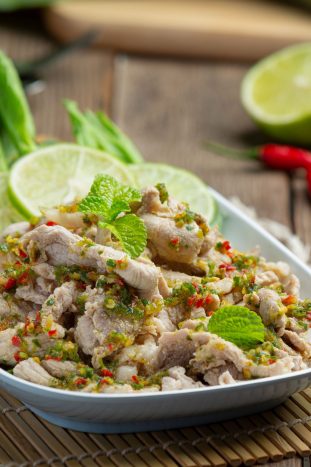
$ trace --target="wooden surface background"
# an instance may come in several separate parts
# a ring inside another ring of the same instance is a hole
[[[147,160],[168,162],[191,170],[203,178],[205,182],[227,196],[238,196],[243,202],[256,208],[260,216],[271,218],[290,226],[305,242],[311,243],[311,206],[306,191],[303,174],[287,175],[278,171],[270,171],[255,162],[226,160],[206,151],[203,147],[204,140],[211,139],[238,147],[246,147],[269,140],[256,129],[241,107],[239,100],[240,81],[249,65],[219,62],[153,58],[138,56],[129,56],[96,50],[76,53],[43,72],[46,83],[46,91],[30,98],[31,107],[35,117],[38,133],[45,134],[64,140],[71,139],[68,120],[62,106],[62,98],[76,99],[83,108],[104,109],[122,127],[139,147]],[[0,47],[17,60],[34,58],[50,50],[54,45],[42,29],[39,16],[34,13],[27,15],[23,14],[16,16],[5,15],[0,18]],[[299,459],[291,459],[278,464],[284,466],[298,466],[303,462]],[[305,458],[304,465],[311,465]]]

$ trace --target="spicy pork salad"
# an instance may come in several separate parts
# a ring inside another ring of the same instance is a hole
[[[214,227],[210,228],[203,216],[192,211],[187,204],[178,202],[170,196],[163,184],[148,187],[141,191],[122,185],[109,175],[98,175],[88,195],[81,201],[47,210],[39,220],[32,224],[25,222],[9,226],[2,234],[0,246],[0,360],[2,368],[25,380],[49,387],[94,393],[136,393],[144,391],[166,391],[234,383],[245,380],[273,376],[308,368],[311,361],[311,347],[306,338],[311,316],[311,301],[299,299],[299,280],[291,272],[287,263],[267,261],[256,253],[245,253],[235,250]]]

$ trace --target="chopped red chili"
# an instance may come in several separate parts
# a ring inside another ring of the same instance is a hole
[[[52,221],[47,221],[46,224],[48,226],[54,226],[58,225],[56,222]]]
[[[113,373],[109,370],[105,368],[101,370],[101,375],[107,377],[113,377]]]
[[[199,308],[203,306],[204,302],[204,298],[203,297],[198,299],[197,299],[195,303],[196,308]]]
[[[75,381],[75,385],[79,386],[82,385],[84,385],[89,381],[85,378],[81,378],[83,377],[79,378]]]
[[[26,252],[21,249],[19,249],[19,257],[23,259],[27,258],[28,256]]]
[[[19,347],[21,346],[22,342],[21,338],[18,336],[13,336],[11,340],[12,344],[13,345]]]
[[[59,357],[49,355],[45,355],[45,360],[50,360],[61,361],[62,359],[62,357],[58,356]]]
[[[139,380],[137,376],[138,375],[132,375],[131,379],[135,384],[139,384]]]
[[[51,338],[51,336],[55,336],[57,334],[57,330],[55,329],[48,331],[48,334]]]
[[[12,278],[9,278],[5,284],[4,285],[4,289],[6,290],[10,290],[16,286],[16,279]]]
[[[24,272],[18,277],[17,282],[19,285],[24,285],[28,283],[29,279],[29,271],[26,271]]]
[[[234,271],[236,268],[236,267],[230,264],[227,263],[223,263],[219,265],[219,269],[225,269],[226,272]]]
[[[287,295],[289,296],[285,297],[282,299],[282,303],[286,306],[290,305],[295,304],[297,300],[295,296],[293,295]]]

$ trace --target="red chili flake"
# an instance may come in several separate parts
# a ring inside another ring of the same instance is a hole
[[[198,299],[197,299],[195,303],[196,308],[199,308],[203,306],[204,302],[204,298],[203,297]]]
[[[213,311],[208,311],[207,314],[209,316],[213,316],[211,315],[215,312]]]
[[[12,278],[9,278],[5,284],[4,283],[4,288],[5,290],[9,290],[15,287],[16,285],[16,279]]]
[[[109,351],[112,352],[114,348],[113,345],[114,344],[109,343],[111,344],[107,344],[109,345],[107,346]]]
[[[288,295],[288,296],[282,299],[282,303],[286,306],[291,305],[296,303],[296,301],[297,301],[295,296],[293,295]]]
[[[131,379],[134,383],[139,384],[139,380],[137,376],[138,375],[132,375]]]
[[[192,296],[188,298],[187,301],[188,306],[191,307],[194,305],[196,298],[195,300],[195,296]]]
[[[48,226],[54,226],[58,225],[56,222],[52,221],[47,221],[46,224]]]
[[[75,381],[75,385],[79,386],[82,385],[84,385],[89,381],[85,378],[81,378],[83,377],[79,378]]]
[[[273,359],[270,359],[266,362],[270,365],[275,363],[275,360]]]
[[[62,357],[55,357],[50,355],[46,355],[45,358],[45,360],[50,360],[61,361],[62,359]]]
[[[225,240],[227,241],[224,241],[222,246],[223,246],[224,249],[228,251],[232,248],[229,241]]]
[[[207,295],[204,299],[204,304],[207,305],[213,302],[213,297],[212,297],[209,295]]]
[[[19,257],[24,259],[28,257],[27,253],[25,252],[21,249],[19,249]]]
[[[14,354],[14,358],[16,362],[19,362],[23,360],[23,356],[22,358],[19,351],[18,351]]]
[[[19,347],[21,346],[22,342],[20,337],[18,336],[13,336],[11,340],[12,344],[13,345]]]
[[[29,279],[29,273],[30,272],[26,271],[25,272],[21,274],[17,280],[17,282],[18,284],[23,285],[27,284],[27,283]]]
[[[57,334],[57,330],[55,329],[48,331],[48,335],[51,336],[53,336]]]
[[[101,379],[100,382],[102,384],[109,384],[112,382],[110,381],[109,380],[104,378],[105,379]]]
[[[113,377],[113,373],[109,370],[105,368],[101,370],[101,375],[107,377]]]
[[[23,335],[27,335],[28,331],[28,328],[30,324],[30,319],[27,317],[26,316],[25,323],[23,333]]]
[[[180,241],[181,240],[177,237],[170,239],[170,243],[175,246],[176,245],[178,245]]]
[[[226,272],[234,271],[236,268],[233,266],[227,263],[223,263],[219,265],[219,269],[225,269]]]

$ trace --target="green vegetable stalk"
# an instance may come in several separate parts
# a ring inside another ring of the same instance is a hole
[[[78,144],[104,151],[116,157],[123,162],[128,163],[138,163],[144,160],[138,150],[128,138],[104,113],[100,112],[95,113],[90,111],[83,113],[79,111],[77,104],[73,101],[65,100],[64,104],[68,112],[72,127],[72,130]]]
[[[4,153],[7,158],[7,165],[11,165],[14,159],[35,149],[35,144],[34,140],[35,134],[35,129],[33,120],[19,77],[13,63],[4,53],[0,51],[0,135],[2,146]]]

